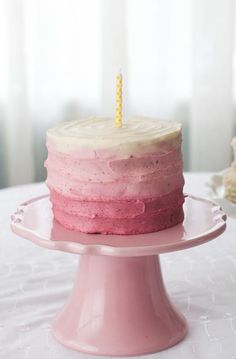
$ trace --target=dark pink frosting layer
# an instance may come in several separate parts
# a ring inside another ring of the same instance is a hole
[[[53,207],[63,212],[82,217],[92,218],[100,218],[123,219],[139,217],[140,218],[147,218],[152,215],[177,207],[181,207],[184,201],[182,191],[183,190],[179,189],[160,197],[154,198],[122,200],[117,199],[115,200],[82,200],[62,195],[61,193],[51,189],[51,200],[53,204]]]
[[[137,217],[133,218],[119,218],[114,221],[114,218],[108,218],[110,217],[102,218],[96,217],[92,219],[88,217],[83,217],[66,212],[60,210],[54,207],[54,214],[56,219],[65,227],[72,230],[78,230],[82,232],[91,233],[116,234],[138,234],[145,233],[154,232],[168,228],[182,222],[184,218],[183,210],[181,205],[181,207],[175,207],[159,213],[154,214],[148,217],[144,218]]]

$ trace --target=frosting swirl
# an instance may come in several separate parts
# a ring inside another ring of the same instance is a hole
[[[48,140],[52,140],[55,144],[65,146],[69,149],[76,149],[85,147],[95,149],[109,149],[118,147],[123,153],[134,149],[155,145],[166,140],[179,138],[181,131],[181,124],[174,122],[160,120],[142,117],[135,117],[127,118],[122,125],[122,128],[116,128],[114,119],[110,118],[94,117],[90,117],[90,118],[67,122],[63,122],[47,131],[47,136]]]

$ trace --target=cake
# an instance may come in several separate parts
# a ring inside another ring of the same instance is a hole
[[[234,161],[233,161],[229,170],[227,170],[223,177],[223,181],[225,192],[224,190],[225,198],[226,198],[231,201],[231,202],[236,203],[236,137],[232,140],[232,144],[234,152]]]
[[[184,197],[183,192],[184,179],[181,146],[182,139],[181,132],[181,125],[177,123],[147,118],[127,118],[120,129],[116,127],[113,119],[93,117],[85,119],[61,123],[47,131],[47,141],[48,157],[45,163],[47,170],[47,178],[46,182],[50,192],[50,199],[55,220],[68,229],[89,233],[120,234],[136,234],[154,232],[170,227],[182,222],[184,217],[183,210]]]

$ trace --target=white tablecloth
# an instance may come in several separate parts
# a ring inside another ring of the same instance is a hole
[[[75,359],[92,357],[65,348],[54,340],[51,334],[51,322],[66,300],[70,292],[73,283],[78,257],[74,255],[43,249],[13,234],[9,228],[10,214],[14,212],[18,204],[32,197],[45,193],[47,190],[44,184],[35,184],[11,188],[0,191],[0,359]],[[187,319],[189,327],[189,332],[186,338],[179,344],[169,349],[159,353],[147,356],[145,358],[178,359],[231,359],[236,358],[236,221],[229,217],[226,232],[215,240],[201,246],[186,250],[161,255],[163,273],[167,289],[176,306],[183,312]],[[185,191],[194,194],[202,196],[206,194],[205,183],[210,175],[204,174],[186,174],[186,182]]]

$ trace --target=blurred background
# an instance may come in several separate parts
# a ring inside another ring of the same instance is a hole
[[[216,171],[226,168],[230,163],[232,156],[230,142],[235,133],[236,122],[235,101],[236,78],[235,74],[236,32],[235,1],[230,0],[33,0],[0,0],[0,187],[45,180],[45,171],[43,164],[46,156],[45,141],[46,130],[60,121],[95,115],[114,116],[115,76],[118,68],[122,68],[124,79],[124,115],[143,115],[180,121],[183,125],[184,142],[183,146],[185,171]]]

